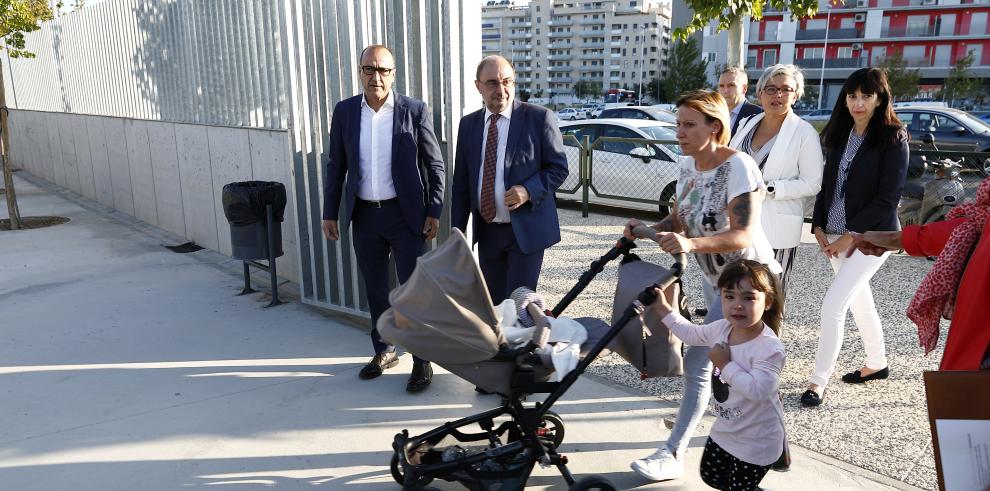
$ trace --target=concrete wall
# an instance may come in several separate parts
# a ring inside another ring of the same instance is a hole
[[[42,112],[11,109],[9,119],[11,155],[14,165],[46,180],[194,242],[203,247],[231,254],[229,227],[224,216],[221,203],[223,185],[236,181],[259,180],[283,182],[289,195],[282,231],[285,255],[278,260],[278,272],[282,277],[298,281],[297,247],[291,183],[288,164],[288,136],[286,131],[184,124],[65,113]]]

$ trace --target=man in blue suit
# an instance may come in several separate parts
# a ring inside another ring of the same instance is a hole
[[[372,323],[371,335],[376,355],[359,373],[361,379],[375,378],[398,363],[395,347],[382,340],[376,327],[379,316],[389,307],[388,259],[390,252],[394,259],[399,281],[405,283],[415,266],[417,257],[424,253],[425,241],[436,237],[443,201],[445,169],[440,148],[433,130],[430,112],[424,102],[395,93],[391,89],[395,79],[395,61],[390,49],[376,44],[362,50],[360,66],[364,94],[343,100],[335,106],[332,116],[324,192],[323,233],[327,240],[339,240],[338,216],[345,230],[349,223],[353,226],[353,243],[357,263],[365,282]],[[430,385],[433,371],[430,362],[414,357],[413,369],[406,388],[410,392],[419,392]]]
[[[747,101],[746,96],[748,88],[748,74],[742,68],[735,66],[728,66],[721,72],[717,89],[726,101],[730,114],[730,135],[734,135],[739,126],[739,122],[753,115],[764,112],[762,108]]]
[[[514,68],[501,56],[489,56],[477,68],[475,84],[485,102],[485,107],[461,119],[456,149],[451,211],[452,225],[465,231],[469,216],[473,214],[473,239],[478,245],[479,263],[493,301],[497,305],[520,286],[536,289],[545,249],[561,240],[554,193],[569,173],[562,138],[553,113],[542,107],[514,100]]]

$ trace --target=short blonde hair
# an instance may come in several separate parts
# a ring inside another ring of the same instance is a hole
[[[716,142],[723,146],[728,144],[731,136],[730,119],[730,113],[724,98],[718,91],[694,90],[682,94],[676,103],[676,107],[684,106],[695,110],[705,115],[708,125],[716,121],[721,123],[721,127],[716,133]]]
[[[792,64],[777,64],[766,68],[759,79],[756,88],[757,94],[762,93],[766,85],[775,77],[779,75],[783,75],[791,78],[794,82],[797,99],[801,99],[804,94],[804,74],[800,68]]]

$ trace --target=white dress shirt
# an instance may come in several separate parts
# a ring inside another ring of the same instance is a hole
[[[363,200],[380,201],[397,197],[392,177],[392,145],[394,94],[390,91],[383,105],[377,112],[369,106],[365,97],[361,97],[361,114],[359,156],[360,176],[358,183],[357,197]]]
[[[730,129],[735,125],[742,107],[745,102],[746,101],[742,101],[736,105],[730,112]]]
[[[496,208],[496,215],[493,222],[500,223],[510,223],[510,213],[504,199],[505,190],[505,176],[504,163],[512,109],[511,105],[505,111],[501,112],[496,124],[498,134],[496,168],[494,187],[494,193]],[[484,179],[484,162],[487,139],[492,112],[486,108],[483,131],[483,138],[481,148],[481,162],[478,186],[479,194],[479,210],[481,207],[480,200]]]

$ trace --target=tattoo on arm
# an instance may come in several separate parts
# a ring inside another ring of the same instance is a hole
[[[732,208],[732,212],[740,227],[748,227],[750,223],[751,213],[751,193],[745,193],[738,196],[735,201],[736,201]]]

